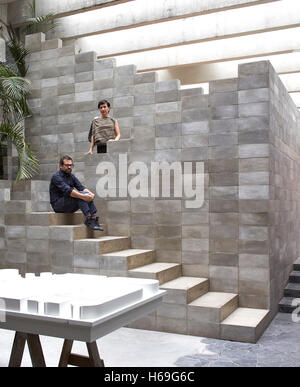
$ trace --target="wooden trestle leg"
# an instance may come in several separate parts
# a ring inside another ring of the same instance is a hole
[[[22,361],[25,345],[27,341],[29,349],[32,365],[34,367],[46,367],[46,365],[39,336],[35,334],[29,334],[20,332],[16,332],[13,345],[9,363],[9,367],[20,367]]]
[[[73,344],[73,340],[67,340],[67,338],[64,342],[60,359],[58,367],[67,367],[68,365],[72,365],[80,367],[104,367],[104,361],[100,357],[98,349],[96,342],[86,343],[87,348],[89,356],[85,356],[71,353],[72,348]]]

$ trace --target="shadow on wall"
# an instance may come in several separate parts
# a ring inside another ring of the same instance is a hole
[[[4,157],[5,157],[7,153],[7,149],[6,146],[0,146],[0,180],[3,180],[4,178]]]

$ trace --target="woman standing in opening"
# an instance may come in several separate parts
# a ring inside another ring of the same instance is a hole
[[[92,154],[94,146],[97,145],[97,153],[106,153],[107,149],[106,143],[109,141],[118,141],[120,138],[120,132],[118,123],[114,118],[109,117],[110,107],[110,103],[106,100],[101,100],[98,104],[98,108],[101,114],[99,117],[95,117],[92,123],[92,132],[90,148],[87,154]]]

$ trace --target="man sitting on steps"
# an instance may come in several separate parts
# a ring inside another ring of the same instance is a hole
[[[49,189],[50,193],[50,203],[55,213],[73,213],[79,209],[82,211],[86,218],[85,225],[93,230],[98,230],[103,231],[103,229],[98,222],[98,217],[95,216],[97,209],[93,202],[95,195],[81,184],[77,178],[72,173],[73,161],[71,157],[66,155],[60,159],[59,166],[60,169],[52,176]]]

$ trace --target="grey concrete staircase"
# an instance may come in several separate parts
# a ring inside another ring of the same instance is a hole
[[[156,262],[154,250],[131,249],[130,237],[112,236],[107,235],[105,224],[103,232],[92,232],[83,225],[83,217],[81,213],[65,214],[43,213],[50,218],[50,237],[57,241],[61,235],[73,241],[74,251],[73,271],[78,272],[85,272],[113,276],[126,276],[138,278],[152,278],[158,280],[161,288],[167,291],[162,304],[156,311],[128,325],[135,328],[150,329],[208,337],[249,342],[256,342],[268,323],[268,310],[240,308],[238,294],[209,291],[209,279],[193,277],[182,276],[181,265],[177,263],[163,262]]]
[[[84,216],[79,212],[72,214],[57,214],[47,211],[43,212],[32,210],[32,200],[23,198],[28,196],[27,191],[23,197],[19,188],[18,195],[13,194],[14,199],[5,201],[5,222],[7,242],[14,246],[17,233],[24,239],[25,249],[30,259],[43,259],[47,254],[53,272],[71,272],[106,275],[111,276],[126,276],[140,278],[153,278],[158,280],[161,288],[167,290],[161,306],[154,312],[130,324],[130,327],[155,330],[238,341],[256,342],[269,322],[269,310],[244,308],[240,307],[238,294],[211,291],[208,278],[187,277],[182,275],[181,264],[169,262],[156,262],[155,250],[132,249],[130,237],[107,235],[107,227],[103,225],[104,231],[91,231],[84,224]],[[294,265],[295,272],[290,275],[293,282],[288,288],[289,294],[298,294],[299,262]],[[25,271],[31,271],[33,267],[44,269],[44,266],[35,263],[26,266]],[[10,255],[14,255],[20,252],[12,250]]]
[[[279,311],[285,313],[292,313],[297,307],[297,306],[293,301],[298,298],[300,299],[300,258],[299,258],[294,262],[293,266],[293,270],[290,274],[288,283],[284,290],[284,296],[281,300],[279,304]]]

